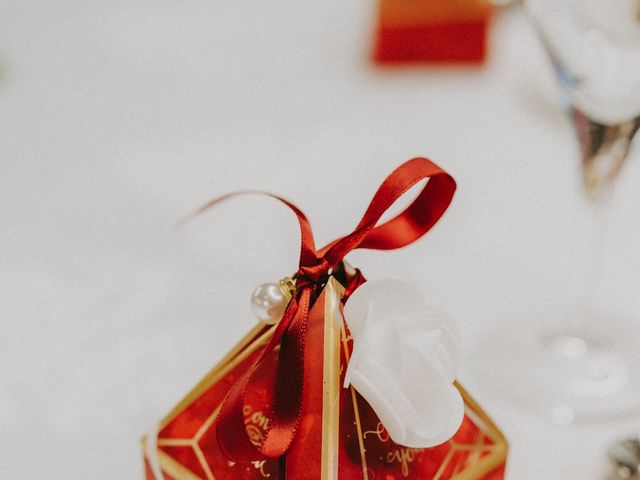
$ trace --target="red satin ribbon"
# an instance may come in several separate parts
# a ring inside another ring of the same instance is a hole
[[[426,158],[415,158],[403,164],[389,175],[378,189],[364,215],[353,232],[332,242],[321,250],[316,250],[311,227],[305,215],[294,205],[280,197],[262,192],[238,192],[215,199],[201,208],[201,212],[226,199],[240,194],[259,193],[275,198],[290,208],[298,218],[301,234],[301,246],[299,268],[296,276],[296,291],[273,335],[254,364],[231,388],[221,407],[217,423],[217,439],[223,454],[231,461],[253,461],[282,456],[288,449],[295,435],[301,412],[305,339],[309,309],[333,268],[339,265],[348,253],[357,248],[384,250],[400,248],[413,242],[429,231],[448,208],[456,188],[455,179]],[[275,381],[273,408],[268,423],[269,427],[260,446],[255,446],[250,440],[246,430],[243,411],[246,393],[250,389],[259,366],[279,344],[280,349]],[[425,178],[429,180],[418,196],[404,211],[385,223],[377,225],[383,214],[410,188]],[[365,280],[358,274],[355,281],[346,288],[350,293]]]

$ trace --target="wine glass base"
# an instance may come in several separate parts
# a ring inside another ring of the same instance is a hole
[[[640,411],[640,320],[612,314],[592,313],[576,312],[561,317],[545,315],[513,317],[499,326],[498,335],[494,329],[482,336],[471,353],[470,374],[488,390],[520,408],[546,417],[555,424],[566,425],[576,422],[598,422],[619,418]],[[557,325],[580,324],[586,327],[558,330]],[[522,319],[530,320],[523,324]]]

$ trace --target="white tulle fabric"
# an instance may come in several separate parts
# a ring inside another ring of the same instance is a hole
[[[441,444],[453,436],[461,424],[464,414],[464,404],[460,394],[453,384],[460,367],[460,351],[454,327],[448,317],[428,306],[419,292],[405,282],[394,280],[366,282],[354,293],[345,306],[345,318],[354,340],[354,347],[345,376],[344,387],[352,385],[371,405],[395,443],[414,448],[427,448]]]

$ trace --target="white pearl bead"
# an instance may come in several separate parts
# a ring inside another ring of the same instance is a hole
[[[282,318],[290,299],[285,293],[279,284],[273,283],[266,283],[256,288],[251,297],[251,308],[257,319],[266,324],[272,325],[277,323]]]

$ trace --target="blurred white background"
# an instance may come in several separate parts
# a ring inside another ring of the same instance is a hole
[[[51,478],[141,479],[140,439],[253,323],[247,301],[256,284],[280,278],[295,269],[298,238],[294,219],[281,207],[257,198],[240,199],[214,210],[178,232],[173,227],[177,219],[216,194],[247,187],[275,191],[295,201],[311,219],[319,244],[351,231],[382,179],[401,162],[417,154],[430,157],[457,177],[459,188],[454,204],[439,226],[417,244],[396,252],[357,252],[349,258],[370,278],[401,277],[416,283],[438,307],[452,313],[465,327],[468,346],[498,319],[534,304],[561,305],[582,295],[592,227],[579,180],[579,154],[571,124],[557,101],[557,86],[537,39],[518,10],[500,12],[493,27],[489,63],[481,68],[377,68],[369,62],[375,17],[373,2],[137,1],[0,1],[0,478],[39,479]],[[605,446],[640,427],[640,418],[598,426],[553,427],[538,418],[524,416],[471,374],[462,379],[506,433],[512,445],[509,479],[602,479],[606,469]],[[638,223],[640,164],[637,150],[618,183],[607,252],[602,296],[617,305],[640,312],[640,227]]]

